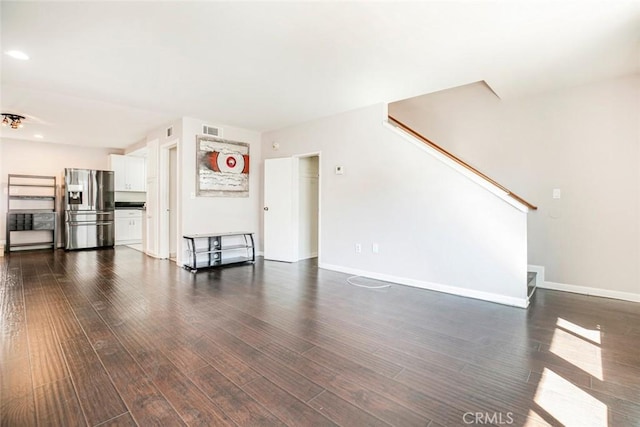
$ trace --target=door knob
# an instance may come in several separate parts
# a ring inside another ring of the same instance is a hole
[[[263,209],[264,211],[268,211],[270,209],[268,207],[264,207]]]

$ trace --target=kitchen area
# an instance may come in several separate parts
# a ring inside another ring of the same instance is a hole
[[[109,158],[109,170],[65,169],[64,192],[64,241],[66,250],[106,247],[117,245],[125,245],[143,252],[143,226],[146,195],[146,180],[145,157],[111,154]]]
[[[114,187],[115,213],[115,234],[114,239],[115,245],[126,245],[143,252],[143,241],[145,226],[146,182],[146,158],[141,155],[124,155],[110,154],[109,159],[109,165],[115,176]]]
[[[145,225],[146,179],[146,159],[144,149],[131,155],[109,153],[104,155],[100,169],[84,169],[80,167],[65,168],[53,174],[54,164],[49,163],[46,168],[42,168],[42,174],[36,174],[41,170],[33,170],[8,175],[7,184],[4,188],[6,205],[2,209],[6,211],[6,241],[0,241],[0,253],[26,250],[62,247],[66,250],[87,249],[125,245],[142,252]],[[92,166],[90,161],[86,166]]]

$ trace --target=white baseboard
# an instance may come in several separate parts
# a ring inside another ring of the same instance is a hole
[[[602,297],[634,302],[640,302],[640,294],[597,288],[552,282],[544,281],[539,287],[543,289],[555,290],[580,294],[591,296]]]
[[[123,246],[137,244],[142,244],[142,240],[137,239],[134,239],[130,240],[122,240],[116,241],[114,245],[117,246]]]
[[[399,284],[461,296],[522,308],[528,307],[528,300],[491,293],[429,282],[366,271],[347,267],[319,262],[319,268],[375,279]]]
[[[313,258],[317,258],[317,252],[315,253],[307,254],[307,255],[300,257],[299,257],[297,261],[300,261]]]
[[[584,295],[602,297],[623,300],[633,302],[640,302],[640,294],[591,287],[568,284],[546,281],[545,274],[545,267],[537,265],[528,265],[528,271],[537,272],[536,283],[537,288],[575,293]]]

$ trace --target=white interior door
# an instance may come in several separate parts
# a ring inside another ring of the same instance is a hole
[[[264,178],[264,258],[270,260],[290,262],[295,262],[294,226],[293,207],[294,186],[293,175],[293,159],[289,158],[265,159]]]

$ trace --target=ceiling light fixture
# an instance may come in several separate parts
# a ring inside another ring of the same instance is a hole
[[[21,51],[15,50],[11,50],[6,52],[5,53],[9,56],[10,56],[15,59],[24,60],[29,60],[30,58],[27,54]]]
[[[13,129],[16,129],[24,127],[23,126],[22,120],[26,119],[25,118],[24,116],[8,113],[2,113],[3,118],[2,122],[2,126],[4,127],[9,126]]]

